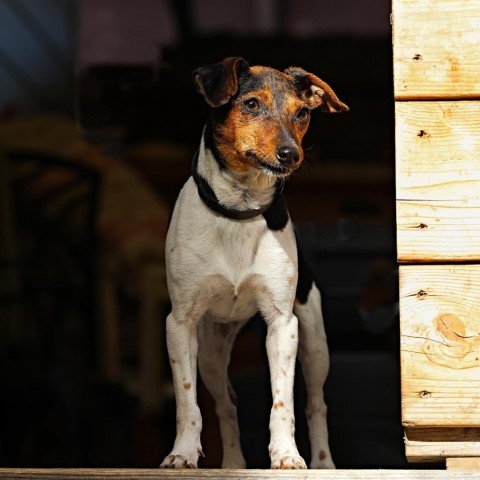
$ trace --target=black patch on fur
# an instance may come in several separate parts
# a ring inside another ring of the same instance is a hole
[[[265,206],[255,210],[237,210],[226,207],[220,204],[215,193],[205,178],[202,177],[198,172],[198,164],[199,152],[197,151],[194,156],[192,163],[192,176],[196,184],[199,195],[201,199],[209,209],[225,217],[235,220],[247,220],[263,214],[271,208],[275,203],[277,199],[277,195],[271,205],[265,205]]]
[[[307,302],[309,293],[315,281],[314,277],[313,272],[310,266],[303,255],[301,245],[300,245],[297,232],[295,231],[296,242],[297,244],[298,266],[298,280],[296,292],[296,298],[301,304],[305,304]]]
[[[283,194],[277,185],[277,193],[269,209],[264,212],[263,215],[266,221],[268,228],[273,231],[282,231],[288,223],[289,217],[288,211],[285,199]]]
[[[238,81],[241,74],[249,69],[248,64],[242,57],[230,57],[220,62],[197,68],[193,73],[196,88],[199,93],[202,93],[209,104],[214,107],[218,107],[228,102],[232,96],[236,94],[238,90]]]
[[[220,154],[215,144],[213,131],[212,124],[216,124],[217,120],[214,117],[213,111],[211,117],[207,122],[204,131],[204,144],[205,148],[211,151],[217,163],[222,171],[226,170],[226,162]],[[223,108],[215,109],[220,111],[220,109],[224,110]]]

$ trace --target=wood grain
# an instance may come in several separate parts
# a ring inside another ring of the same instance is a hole
[[[402,262],[475,261],[480,259],[479,241],[480,237],[480,171],[478,164],[480,153],[480,101],[461,102],[447,101],[443,102],[396,102],[396,149],[397,241],[398,259]]]
[[[421,200],[438,201],[461,200],[467,201],[480,198],[480,169],[477,164],[480,153],[480,102],[476,101],[461,102],[447,101],[443,102],[397,102],[395,106],[396,122],[396,168],[397,200]]]
[[[405,265],[400,267],[401,359],[402,383],[402,418],[404,426],[447,427],[480,427],[480,265]]]
[[[416,201],[397,201],[396,205],[397,225],[397,255],[398,261],[403,263],[430,262],[480,261],[480,201],[474,199],[467,201],[461,200],[439,201],[420,200]]]
[[[474,457],[472,458],[447,458],[446,463],[447,470],[464,471],[480,471],[480,457]]]
[[[412,462],[420,463],[423,462],[439,462],[448,461],[450,457],[455,457],[459,459],[458,465],[465,460],[465,466],[469,457],[480,455],[480,430],[475,428],[406,428],[405,435],[405,447],[407,459]]]
[[[269,479],[288,480],[407,480],[463,480],[478,479],[478,474],[474,472],[462,472],[435,470],[299,470],[295,471],[279,470],[160,470],[143,470],[75,469],[0,469],[0,478],[15,480],[39,479],[44,480],[109,480],[113,479],[158,480],[174,479],[183,480],[265,480]]]
[[[480,98],[480,13],[480,0],[393,0],[394,85],[395,99]]]

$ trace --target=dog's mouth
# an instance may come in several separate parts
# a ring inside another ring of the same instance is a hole
[[[261,159],[255,154],[250,150],[246,152],[246,156],[253,162],[254,166],[267,175],[272,176],[281,177],[285,177],[291,174],[295,170],[295,166],[291,167],[284,166],[278,163],[274,164],[270,162],[265,161]]]

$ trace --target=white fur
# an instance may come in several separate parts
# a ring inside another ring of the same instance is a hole
[[[167,340],[174,381],[177,405],[177,436],[172,452],[161,465],[170,468],[196,467],[201,450],[201,417],[196,398],[197,355],[202,378],[214,398],[221,429],[223,449],[223,467],[244,468],[245,463],[240,447],[238,424],[233,392],[227,377],[227,370],[234,338],[245,322],[259,310],[268,325],[267,346],[273,401],[270,422],[271,441],[269,446],[272,468],[307,468],[298,452],[294,438],[293,387],[298,338],[305,343],[300,347],[309,395],[309,422],[312,447],[312,465],[318,468],[333,468],[327,440],[326,409],[323,399],[323,385],[328,369],[328,355],[318,290],[312,289],[307,304],[294,307],[297,278],[297,253],[295,237],[290,219],[282,231],[270,231],[262,214],[249,220],[235,221],[212,212],[200,199],[194,179],[190,178],[181,191],[174,210],[166,242],[167,279],[173,309],[167,319]],[[252,168],[243,175],[220,169],[210,150],[204,149],[203,139],[199,153],[198,168],[200,175],[206,179],[221,203],[228,207],[240,210],[259,208],[273,200],[275,179]]]

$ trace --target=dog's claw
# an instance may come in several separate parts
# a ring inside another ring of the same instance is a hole
[[[196,463],[192,461],[185,458],[184,456],[180,455],[171,454],[166,457],[162,463],[159,468],[170,469],[196,469],[197,467]]]
[[[307,469],[307,466],[304,460],[299,456],[285,456],[279,460],[272,462],[271,469]]]

